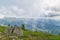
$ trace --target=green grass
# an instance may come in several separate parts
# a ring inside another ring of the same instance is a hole
[[[24,35],[28,37],[30,36],[32,37],[32,39],[37,40],[60,40],[60,35],[56,35],[48,34],[41,32],[36,32],[28,31],[24,31]],[[36,39],[34,39],[34,38],[35,38]],[[29,35],[29,36],[28,36],[28,35]]]
[[[16,36],[17,38],[14,39],[18,40],[60,40],[60,35],[56,35],[48,34],[42,32],[38,32],[26,30],[24,32],[24,36],[19,37],[20,36]],[[4,34],[0,34],[0,36],[5,36],[2,38],[0,38],[0,40],[9,40],[10,39],[8,35]],[[7,27],[1,26],[0,27],[0,32],[4,33],[4,32],[6,28]],[[6,39],[3,39],[4,38]]]
[[[0,32],[4,32],[6,28],[5,26],[0,26]]]

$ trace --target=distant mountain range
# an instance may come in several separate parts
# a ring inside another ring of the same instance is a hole
[[[51,19],[41,18],[33,19],[35,18],[3,18],[5,19],[0,19],[0,24],[6,25],[10,24],[12,26],[16,25],[15,24],[19,26],[21,26],[21,24],[25,24],[26,28],[27,29],[32,30],[36,30],[37,28],[37,30],[46,32],[50,31],[51,33],[55,33],[56,34],[60,32],[60,21],[55,20]]]

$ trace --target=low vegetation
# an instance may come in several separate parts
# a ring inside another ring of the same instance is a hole
[[[7,27],[3,26],[0,26],[0,40],[60,40],[60,35],[56,35],[48,34],[42,32],[38,32],[34,31],[26,30],[23,28],[24,29],[23,32],[23,36],[10,35],[7,35],[5,32],[5,31]]]

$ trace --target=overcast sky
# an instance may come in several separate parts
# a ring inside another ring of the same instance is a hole
[[[47,17],[57,17],[55,18],[59,17],[60,19],[60,0],[0,0],[0,18],[7,17],[13,17],[26,18],[34,18]]]

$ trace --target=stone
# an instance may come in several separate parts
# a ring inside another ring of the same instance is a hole
[[[13,35],[14,34],[18,36],[23,36],[23,30],[19,27],[14,27]]]
[[[23,32],[22,28],[21,28],[17,26],[18,27],[8,27],[5,31],[6,34],[9,35],[13,34],[17,36],[23,36]]]
[[[7,27],[5,31],[6,34],[9,35],[11,34],[12,28],[13,27]]]

